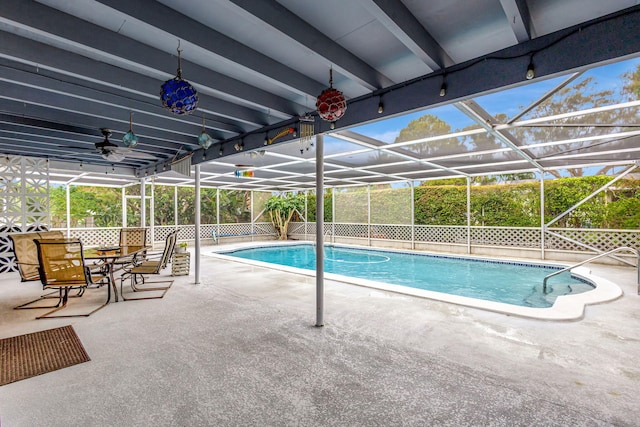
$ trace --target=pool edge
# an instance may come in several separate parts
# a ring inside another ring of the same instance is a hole
[[[571,274],[595,284],[595,289],[575,295],[559,296],[551,307],[545,308],[533,308],[443,293],[434,291],[424,290],[389,284],[330,273],[325,273],[325,278],[329,280],[409,296],[428,299],[507,315],[540,320],[559,321],[566,321],[579,320],[583,318],[587,306],[609,302],[619,298],[623,295],[622,289],[616,284],[607,279],[592,274],[587,267],[582,266],[571,270]],[[204,255],[235,262],[311,277],[315,277],[315,271],[228,256],[214,251]],[[313,242],[298,242],[281,241],[279,242],[255,242],[237,247],[220,248],[215,250],[227,252],[236,250],[277,245],[313,245]],[[426,251],[388,250],[389,252],[410,253],[458,258],[469,258],[504,262],[504,259],[470,255],[459,255],[435,253]],[[546,261],[509,259],[509,262],[520,262],[538,265],[550,265],[566,267],[568,265],[554,261]],[[372,248],[353,245],[346,245],[338,244],[339,247],[364,249],[372,250]]]

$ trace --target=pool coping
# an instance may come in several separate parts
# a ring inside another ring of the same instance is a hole
[[[623,295],[622,289],[617,285],[608,279],[592,274],[589,268],[582,266],[571,270],[572,275],[595,284],[595,289],[580,294],[559,296],[551,307],[545,308],[534,308],[467,297],[391,284],[346,276],[333,273],[324,273],[325,279],[390,292],[433,300],[509,315],[542,320],[578,320],[583,318],[586,306],[603,303],[615,300]],[[315,271],[229,256],[218,252],[229,252],[237,250],[272,246],[291,245],[313,245],[313,242],[289,241],[261,241],[215,248],[212,252],[204,255],[222,259],[311,277],[315,277]],[[482,256],[447,254],[425,251],[401,250],[386,248],[373,248],[366,246],[330,244],[335,247],[364,249],[384,252],[416,254],[428,256],[460,258],[535,265],[556,266],[563,268],[568,267],[568,264],[552,261],[541,261],[525,259],[499,258],[494,258]]]

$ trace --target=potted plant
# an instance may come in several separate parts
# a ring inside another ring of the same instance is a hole
[[[187,242],[183,242],[185,241],[178,243],[175,250],[176,253],[185,253],[186,251],[187,246]]]

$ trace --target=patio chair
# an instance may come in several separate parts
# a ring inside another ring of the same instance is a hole
[[[122,228],[120,231],[119,246],[145,246],[147,241],[148,228]],[[130,257],[124,257],[118,260],[113,264],[113,268],[117,270],[132,264],[137,264],[146,258],[146,252],[142,252]]]
[[[17,233],[9,234],[8,236],[12,243],[16,264],[21,277],[21,282],[36,281],[40,279],[39,271],[38,269],[39,265],[36,245],[33,239],[61,239],[65,237],[61,231],[38,231],[40,232]],[[27,309],[42,308],[30,306],[34,303],[44,299],[57,298],[58,291],[52,291],[44,294],[36,299],[13,308],[18,309]],[[78,288],[78,293],[69,297],[81,297],[85,288]]]
[[[39,265],[38,269],[41,281],[45,289],[58,289],[58,302],[55,306],[37,307],[32,308],[54,308],[44,314],[36,317],[36,319],[63,317],[87,317],[108,304],[108,300],[103,304],[88,313],[64,315],[51,315],[66,307],[71,289],[84,289],[91,284],[110,279],[102,275],[92,275],[84,260],[82,242],[77,239],[34,239],[37,250]]]
[[[159,275],[167,266],[174,250],[177,238],[177,231],[173,231],[167,236],[164,249],[159,259],[144,261],[140,264],[127,267],[121,277],[121,289],[120,294],[123,300],[157,299],[162,298],[168,290],[173,285],[173,280],[147,281],[145,276],[150,275]],[[130,287],[133,292],[163,291],[160,295],[131,298],[126,298],[123,287],[126,279],[130,279]],[[154,286],[161,283],[169,284],[167,286]],[[148,287],[149,283],[153,286]]]
[[[8,234],[8,236],[12,242],[15,260],[22,281],[34,281],[39,279],[37,251],[34,239],[61,239],[65,237],[61,231],[42,231],[38,232],[18,233]]]

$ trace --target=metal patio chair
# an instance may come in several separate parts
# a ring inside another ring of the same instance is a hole
[[[34,239],[37,250],[39,265],[38,269],[41,281],[45,289],[58,289],[58,301],[56,305],[44,307],[32,307],[36,308],[54,308],[35,319],[62,317],[87,317],[105,306],[109,301],[109,297],[106,302],[88,313],[65,315],[51,315],[66,307],[71,289],[84,289],[88,286],[109,279],[101,274],[92,274],[90,270],[85,264],[82,242],[78,239]]]
[[[167,266],[175,248],[177,237],[177,231],[173,231],[167,236],[164,249],[159,260],[148,260],[136,265],[125,267],[125,271],[121,277],[121,289],[120,294],[123,300],[155,299],[162,298],[168,290],[173,285],[173,280],[148,281],[144,276],[153,275],[159,275]],[[126,298],[123,287],[126,279],[130,279],[130,287],[133,292],[160,291],[164,291],[159,295],[147,297]],[[162,283],[168,284],[168,286],[154,286]],[[146,286],[151,284],[152,286]]]
[[[120,229],[119,246],[146,246],[148,233],[148,229],[140,227],[141,228],[124,228]],[[123,257],[122,259],[118,259],[113,265],[115,270],[134,264],[138,264],[146,258],[146,252],[143,252],[130,257]]]
[[[9,234],[8,236],[12,243],[16,264],[23,282],[40,280],[38,255],[36,245],[34,239],[63,239],[65,235],[60,231],[40,231],[38,232],[17,233]],[[18,309],[30,309],[43,308],[36,306],[31,306],[32,304],[44,299],[53,299],[57,298],[58,291],[52,291],[44,294],[36,299],[22,304],[13,308]],[[80,287],[75,295],[70,296],[70,298],[81,297],[84,291],[84,287]]]

